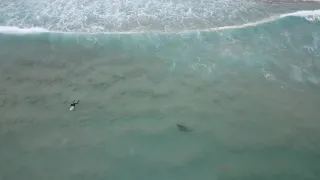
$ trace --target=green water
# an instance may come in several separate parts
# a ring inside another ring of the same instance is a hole
[[[99,179],[122,180],[195,180],[316,180],[320,178],[320,138],[319,107],[320,103],[319,76],[319,23],[310,22],[300,18],[289,18],[248,28],[212,32],[171,34],[159,34],[155,33],[118,35],[114,34],[79,35],[50,33],[29,35],[0,35],[0,180],[40,180]],[[73,112],[69,112],[69,104],[75,99],[79,99],[80,103]],[[192,132],[181,132],[175,127],[178,123],[187,126]]]

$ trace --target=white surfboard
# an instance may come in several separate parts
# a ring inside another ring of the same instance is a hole
[[[74,110],[74,106],[71,106],[70,109],[70,111]]]

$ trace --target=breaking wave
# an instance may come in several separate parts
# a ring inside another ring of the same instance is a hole
[[[320,10],[315,10],[311,11],[299,11],[291,13],[283,14],[276,16],[270,17],[259,21],[246,23],[240,25],[226,26],[202,29],[189,30],[177,31],[179,30],[174,31],[170,31],[140,30],[122,31],[106,32],[99,32],[91,33],[89,32],[89,34],[123,34],[146,33],[152,32],[161,33],[182,33],[199,32],[218,31],[225,30],[240,29],[244,28],[257,26],[272,22],[278,21],[284,19],[288,19],[293,17],[297,18],[303,18],[308,21],[313,22],[315,22],[320,21]],[[19,35],[24,34],[28,34],[51,33],[56,33],[79,34],[87,34],[88,32],[76,31],[78,32],[60,31],[56,31],[43,28],[39,27],[25,28],[21,28],[13,26],[0,26],[0,33],[5,34],[15,34]]]

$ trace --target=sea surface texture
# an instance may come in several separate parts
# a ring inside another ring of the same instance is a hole
[[[220,0],[0,0],[0,180],[320,180],[320,3],[316,1],[304,1]],[[73,100],[81,100],[73,111],[68,111]]]

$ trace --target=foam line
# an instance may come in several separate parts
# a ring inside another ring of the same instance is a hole
[[[210,28],[206,29],[175,31],[170,31],[168,32],[156,30],[157,31],[133,31],[105,32],[91,33],[91,34],[128,34],[147,33],[175,33],[179,34],[180,33],[201,32],[220,31],[224,30],[239,29],[249,27],[257,26],[266,23],[272,22],[283,18],[290,17],[304,17],[306,20],[311,21],[320,20],[320,10],[314,10],[312,11],[299,11],[291,13],[283,14],[276,16],[270,17],[259,21],[246,23],[241,25],[227,26]],[[19,35],[30,34],[51,33],[77,34],[90,34],[86,32],[73,32],[51,31],[40,27],[26,28],[22,28],[10,26],[0,26],[0,34],[14,34]]]

